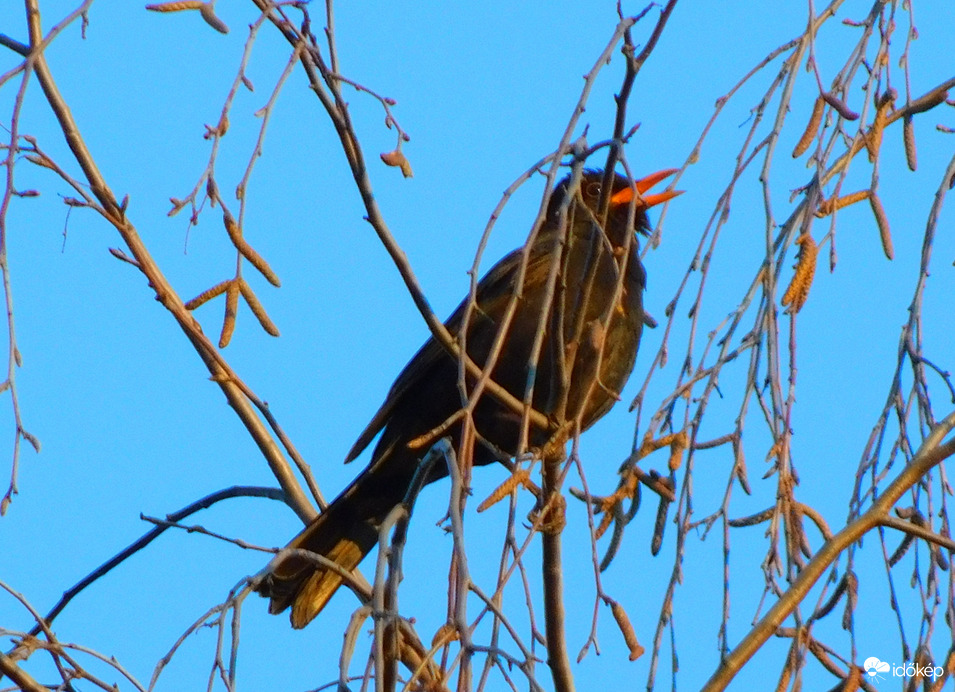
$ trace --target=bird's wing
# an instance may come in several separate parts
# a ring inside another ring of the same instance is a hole
[[[395,408],[415,382],[428,378],[429,372],[442,357],[446,357],[446,350],[432,337],[425,343],[404,368],[395,381],[382,405],[362,432],[346,457],[346,463],[356,459],[387,424]],[[519,248],[503,258],[482,278],[477,287],[477,302],[487,313],[498,314],[503,311],[493,310],[494,302],[509,300],[513,289],[512,281],[523,256],[523,248]],[[529,252],[527,272],[527,281],[539,271],[547,272],[554,243],[550,238],[555,235],[544,228]],[[469,300],[465,298],[444,324],[453,336],[457,335]]]
[[[427,371],[437,362],[444,350],[440,344],[431,337],[418,351],[404,368],[392,386],[384,402],[359,436],[345,459],[346,464],[358,457],[385,426],[396,406],[410,386],[419,377],[426,376]]]

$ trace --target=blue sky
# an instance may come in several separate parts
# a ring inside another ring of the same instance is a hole
[[[17,187],[40,189],[42,197],[15,201],[8,216],[8,253],[23,366],[16,374],[25,426],[43,442],[43,453],[21,452],[20,494],[0,523],[0,578],[45,612],[68,586],[150,528],[138,514],[162,516],[218,489],[237,484],[273,485],[274,479],[185,338],[134,269],[108,255],[119,235],[93,213],[64,207],[65,184],[23,162],[16,168]],[[412,139],[403,147],[416,172],[408,181],[376,159],[395,145],[376,101],[346,89],[379,204],[438,315],[448,315],[468,289],[468,270],[487,218],[510,182],[557,145],[588,71],[612,34],[616,21],[613,2],[533,4],[370,3],[335,7],[342,73],[398,101],[394,114]],[[249,279],[283,335],[271,339],[244,308],[226,358],[272,410],[313,468],[326,495],[335,495],[360,469],[339,463],[427,332],[390,261],[368,224],[330,123],[296,69],[278,100],[249,191],[245,236],[283,279],[279,290],[254,275]],[[74,25],[46,52],[54,74],[103,173],[119,196],[130,194],[128,215],[184,300],[233,274],[234,258],[215,209],[187,233],[187,212],[168,219],[169,198],[186,196],[209,158],[203,123],[215,124],[256,12],[250,3],[218,3],[230,34],[215,34],[194,12],[160,16],[135,3],[94,2],[85,42]],[[887,131],[880,166],[880,191],[892,225],[896,260],[886,261],[868,205],[847,209],[838,217],[838,265],[832,274],[821,263],[808,303],[799,316],[798,387],[793,423],[800,498],[841,527],[859,457],[891,383],[899,335],[917,278],[925,219],[955,142],[934,124],[952,125],[950,109],[916,117],[919,169],[906,170],[898,125]],[[638,79],[629,114],[641,126],[626,152],[637,173],[684,165],[718,99],[767,53],[803,31],[806,3],[682,3]],[[172,531],[77,598],[55,623],[58,636],[115,656],[142,681],[185,628],[266,559],[206,537]],[[752,110],[780,66],[778,59],[731,100],[681,181],[685,193],[666,212],[663,244],[647,256],[647,309],[661,322],[741,148]],[[356,602],[343,592],[310,628],[294,633],[256,597],[244,605],[239,677],[242,689],[311,689],[334,678],[341,631]],[[674,605],[680,688],[697,689],[716,667],[722,575],[720,539],[717,531],[703,542],[691,539]],[[757,166],[743,175],[715,257],[701,329],[712,330],[736,304],[762,258],[764,218]],[[672,526],[658,558],[648,553],[655,508],[650,499],[626,533],[621,554],[603,577],[604,589],[627,608],[641,643],[649,649],[673,559]],[[425,491],[411,532],[402,602],[426,639],[440,625],[450,541],[439,527],[447,485]],[[216,168],[220,187],[230,191],[242,176],[257,135],[257,118],[288,58],[287,46],[265,27],[248,66],[255,92],[240,90]],[[221,504],[189,521],[265,546],[280,546],[300,528],[294,515],[279,503],[245,498]],[[949,327],[955,252],[951,211],[944,209],[923,318],[927,355],[946,370],[955,362]],[[870,538],[857,622],[860,655],[901,662],[878,545]],[[929,2],[915,7],[920,36],[911,49],[911,89],[917,96],[953,74],[950,46],[955,14],[949,3]],[[818,93],[812,76],[801,70],[773,171],[773,205],[779,221],[795,208],[789,191],[808,182],[812,173],[789,156]],[[621,404],[582,439],[590,488],[607,493],[632,441],[634,418]],[[571,655],[587,638],[594,595],[584,514],[573,502],[565,550],[580,560],[567,568]],[[645,687],[650,656],[631,662],[606,608],[598,628],[602,656],[591,654],[575,669],[581,690],[628,681]],[[760,595],[763,527],[734,534],[731,642],[746,634]],[[485,267],[524,240],[543,191],[538,179],[514,196],[491,237]],[[160,680],[159,689],[196,689],[204,684],[216,643],[208,629],[188,641]],[[503,537],[504,507],[476,516],[467,525],[475,579],[490,585]],[[841,18],[863,19],[870,6],[848,1],[817,39],[818,61],[825,82],[840,69],[860,30],[840,25]],[[581,121],[593,142],[609,136],[623,67],[618,55],[602,72]],[[67,150],[34,81],[20,123],[57,161],[67,162]],[[767,446],[753,423],[747,450],[755,498],[735,494],[734,517],[761,510],[773,496],[775,479],[760,481]],[[731,459],[726,454],[699,458],[695,486],[698,518],[718,508]],[[733,687],[752,690],[777,677],[787,646],[772,641]],[[720,435],[740,405],[731,379],[746,374],[742,359],[721,382],[728,398],[715,400],[704,429]],[[659,400],[675,380],[688,325],[679,319],[669,364],[649,392]],[[663,336],[648,330],[625,400],[637,393]],[[0,400],[0,461],[9,457],[14,429],[8,394]],[[12,599],[0,595],[0,628],[29,628],[29,619]],[[0,6],[0,32],[25,41],[21,6]],[[218,334],[223,303],[216,300],[195,312],[206,333]],[[505,477],[501,468],[476,472],[474,498],[481,499]],[[872,169],[858,156],[845,190],[867,187]],[[74,8],[70,3],[44,2],[45,28]],[[830,688],[834,679],[810,665],[806,688]],[[0,88],[0,113],[8,123],[16,85]],[[825,639],[845,653],[848,638],[831,622]],[[657,689],[668,687],[670,645],[665,643]],[[931,382],[941,416],[952,409],[937,378]],[[656,10],[634,30],[639,44],[649,35]],[[665,469],[663,452],[647,460],[648,468]],[[7,50],[0,71],[17,64]],[[908,588],[904,565],[896,584]]]

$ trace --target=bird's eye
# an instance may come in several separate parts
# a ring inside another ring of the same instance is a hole
[[[587,195],[594,198],[598,197],[600,193],[601,187],[600,183],[592,182],[587,185],[586,190]]]

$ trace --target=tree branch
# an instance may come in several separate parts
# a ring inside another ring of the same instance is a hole
[[[955,453],[955,439],[942,443],[943,438],[955,427],[955,413],[950,413],[927,437],[916,455],[880,497],[875,500],[869,510],[850,523],[824,544],[787,590],[760,621],[724,659],[721,665],[703,688],[703,692],[714,692],[725,689],[742,667],[776,631],[802,601],[827,568],[849,547],[866,533],[882,523],[901,496],[929,471],[942,461]]]
[[[157,300],[171,313],[204,362],[207,368],[259,448],[286,495],[286,501],[305,523],[317,515],[278,445],[257,415],[244,391],[245,386],[209,340],[161,271],[103,177],[85,143],[69,108],[60,93],[41,49],[42,38],[38,0],[25,0],[31,49],[30,62],[76,161],[81,167],[94,195],[102,206],[107,219],[119,232],[156,295]]]
[[[124,561],[147,546],[174,524],[166,524],[157,526],[101,565],[65,592],[61,598],[43,619],[45,625],[49,626],[59,613],[83,590],[101,577],[105,575]],[[234,486],[208,495],[174,513],[167,515],[166,519],[170,522],[178,522],[199,511],[210,507],[220,501],[237,497],[261,497],[284,501],[286,497],[281,489],[255,486]],[[39,623],[30,632],[31,636],[35,636],[43,629]]]
[[[12,682],[25,692],[49,692],[47,687],[37,682],[34,678],[24,671],[8,656],[0,651],[0,673],[9,677]]]
[[[950,551],[955,551],[955,542],[950,538],[934,532],[922,526],[891,516],[885,516],[878,521],[879,525],[896,529],[907,534],[937,545]]]

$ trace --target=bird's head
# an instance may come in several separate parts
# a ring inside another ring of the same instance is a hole
[[[668,190],[653,194],[643,194],[656,184],[674,174],[679,169],[666,169],[636,180],[632,186],[626,177],[615,173],[612,180],[612,188],[609,200],[609,212],[610,226],[620,228],[625,225],[630,212],[630,206],[634,204],[633,228],[639,232],[646,234],[650,227],[646,212],[649,208],[665,202],[681,194],[684,191]],[[591,170],[584,171],[579,186],[579,194],[588,208],[595,214],[599,213],[599,208],[604,175],[603,170]],[[566,196],[570,183],[570,175],[559,183],[551,199],[550,214],[556,215]]]

